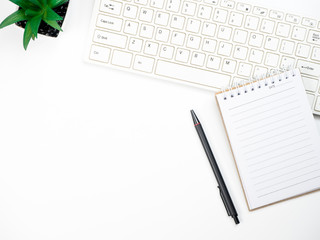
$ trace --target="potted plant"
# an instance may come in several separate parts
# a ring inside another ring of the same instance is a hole
[[[23,44],[25,51],[28,46],[31,39],[36,40],[38,33],[44,35],[52,37],[57,37],[60,31],[62,31],[61,27],[63,23],[67,10],[69,4],[69,0],[8,0],[19,6],[18,10],[6,18],[0,25],[0,29],[12,24],[16,24],[21,27],[25,28],[23,39]]]

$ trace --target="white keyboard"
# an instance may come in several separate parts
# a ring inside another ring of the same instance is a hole
[[[262,76],[272,69],[288,67],[299,67],[304,78],[305,88],[314,114],[320,115],[320,22],[316,20],[305,17],[228,0],[125,0],[121,1],[105,0],[96,0],[93,15],[90,33],[91,38],[88,46],[87,61],[160,78],[173,80],[217,90],[233,84]]]

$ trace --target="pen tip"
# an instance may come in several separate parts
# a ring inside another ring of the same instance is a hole
[[[194,111],[195,110],[191,110],[191,114],[195,125],[200,123]]]
[[[235,224],[239,224],[240,222],[237,216],[233,216],[235,223]]]

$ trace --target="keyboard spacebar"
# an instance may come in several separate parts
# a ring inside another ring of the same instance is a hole
[[[167,77],[184,81],[198,84],[219,89],[227,87],[230,83],[231,76],[205,70],[192,67],[178,64],[170,62],[159,60],[156,67],[155,74],[161,76]]]

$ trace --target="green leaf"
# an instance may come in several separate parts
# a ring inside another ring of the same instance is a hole
[[[60,6],[64,4],[70,0],[49,0],[48,3],[48,4],[51,8],[55,8]]]
[[[42,18],[41,14],[40,16],[35,17],[30,20],[29,20],[32,32],[32,33],[36,38],[38,33],[39,28]]]
[[[56,29],[60,31],[63,31],[56,21],[49,20],[43,19],[47,24]]]
[[[15,4],[24,9],[27,9],[29,6],[27,1],[23,0],[8,0]]]
[[[1,29],[7,26],[15,23],[21,21],[25,20],[28,18],[25,15],[25,11],[22,9],[21,9],[8,16],[0,25],[0,29]]]
[[[59,20],[63,20],[63,18],[50,8],[48,7],[45,12],[44,15],[44,17],[43,18],[47,20],[57,21]]]
[[[37,0],[29,0],[30,2],[39,7],[42,8],[42,7],[41,3]]]
[[[41,14],[41,11],[36,11],[29,9],[28,8],[25,12],[25,15],[29,17],[33,17]]]
[[[27,48],[31,39],[33,34],[32,33],[31,25],[30,22],[27,22],[24,33],[23,42],[24,49],[27,50]]]
[[[39,1],[43,7],[47,6],[48,5],[48,1],[46,0],[39,0]]]

